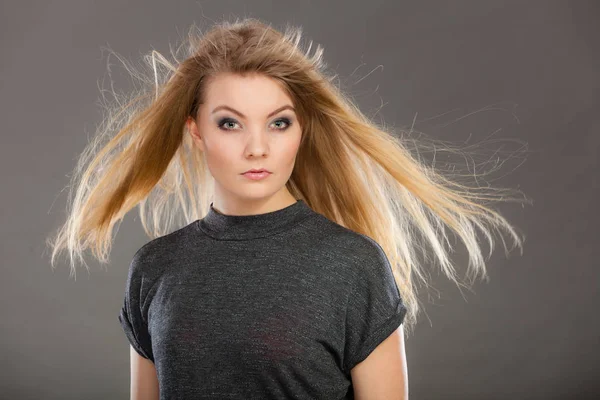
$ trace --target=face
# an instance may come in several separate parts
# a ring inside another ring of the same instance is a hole
[[[274,206],[277,201],[283,203],[293,198],[285,186],[293,170],[302,132],[291,99],[275,80],[261,75],[242,76],[234,74],[220,74],[207,83],[204,102],[199,108],[196,120],[188,119],[188,127],[195,144],[204,154],[209,169],[215,180],[215,204],[221,204],[223,209],[241,209],[243,204],[262,203],[268,201]],[[264,168],[270,172],[264,179],[254,180],[244,174],[247,170]]]

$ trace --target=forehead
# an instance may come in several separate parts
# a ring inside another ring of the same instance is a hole
[[[211,109],[216,106],[221,105],[226,105],[238,109],[244,109],[249,112],[273,108],[286,104],[292,105],[292,100],[285,89],[282,83],[275,79],[256,73],[243,75],[232,73],[222,73],[210,78],[205,89],[205,102]]]

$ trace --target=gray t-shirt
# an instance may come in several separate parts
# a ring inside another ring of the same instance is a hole
[[[124,300],[119,319],[129,342],[140,355],[151,360],[156,365],[161,399],[354,399],[350,370],[365,358],[403,322],[406,310],[384,251],[373,239],[343,227],[311,209],[302,199],[293,204],[282,209],[258,215],[237,216],[221,214],[212,207],[205,217],[171,233],[150,241],[136,252],[130,265]]]

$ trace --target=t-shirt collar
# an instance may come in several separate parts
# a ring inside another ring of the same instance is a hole
[[[223,214],[213,208],[213,203],[210,204],[209,210],[205,217],[197,221],[197,227],[202,231],[213,238],[221,240],[245,240],[268,236],[283,230],[289,229],[301,220],[315,212],[301,199],[297,199],[295,203],[278,210],[260,214],[248,215],[229,215]]]

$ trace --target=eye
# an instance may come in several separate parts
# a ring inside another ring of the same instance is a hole
[[[275,129],[280,130],[282,131],[288,129],[291,124],[291,123],[290,119],[286,118],[281,118],[273,122],[276,123],[284,123],[285,125],[282,129],[281,127]]]
[[[225,131],[230,131],[236,129],[233,127],[238,122],[234,119],[230,118],[222,118],[218,123],[218,128]],[[293,124],[289,118],[280,118],[273,122],[273,124],[280,124],[274,130],[282,131],[286,130]],[[282,124],[283,122],[283,128]]]
[[[219,121],[218,126],[219,129],[227,131],[234,130],[231,128],[231,125],[237,124],[237,121],[233,120],[235,119],[228,118],[224,118]],[[227,124],[230,124],[229,127],[222,127]]]

